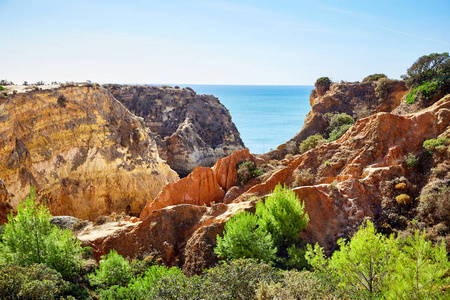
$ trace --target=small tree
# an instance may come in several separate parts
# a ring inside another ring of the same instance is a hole
[[[450,76],[450,59],[449,54],[450,53],[446,52],[441,54],[437,53],[433,53],[429,55],[425,55],[416,60],[412,66],[407,70],[407,74],[401,77],[406,80],[407,85],[411,87],[416,87],[423,84],[424,82],[433,80],[440,77],[441,78],[446,77],[447,81]]]
[[[50,223],[51,215],[48,210],[44,205],[36,206],[35,201],[36,193],[35,189],[31,187],[29,196],[18,207],[17,217],[10,213],[0,245],[0,261],[16,264],[23,266],[43,263],[59,272],[65,277],[69,277],[79,270],[81,264],[80,260],[82,251],[81,244],[72,234],[70,230],[62,230]]]
[[[274,245],[271,234],[258,226],[258,219],[256,215],[244,211],[233,216],[229,219],[225,225],[224,234],[223,238],[217,235],[217,245],[214,251],[221,258],[229,259],[246,258],[252,258],[267,262],[272,262],[275,258],[275,254],[277,250]]]
[[[306,258],[315,269],[331,282],[337,285],[338,289],[342,290],[344,294],[365,298],[373,298],[380,294],[382,290],[388,283],[389,275],[393,267],[393,263],[395,260],[397,244],[392,235],[390,238],[376,233],[374,226],[369,220],[366,225],[362,226],[348,243],[343,238],[338,241],[341,250],[335,252],[330,259],[326,259],[322,249],[316,245],[314,249],[309,245],[306,254]]]
[[[315,83],[315,87],[319,95],[321,95],[325,94],[326,91],[328,91],[332,82],[328,77],[322,77],[318,79],[317,79]]]
[[[95,274],[90,274],[89,279],[93,285],[106,286],[120,285],[123,286],[127,284],[131,280],[133,276],[132,272],[131,267],[128,261],[119,254],[113,249],[107,255],[103,256],[100,262],[99,267],[95,272]]]
[[[433,247],[432,242],[425,239],[425,231],[422,235],[417,230],[413,237],[408,237],[405,242],[396,260],[395,268],[390,285],[385,293],[388,299],[439,299],[445,294],[444,289],[450,285],[450,277],[447,276],[450,269],[450,264],[447,258],[447,253],[444,241],[443,240],[440,246]]]

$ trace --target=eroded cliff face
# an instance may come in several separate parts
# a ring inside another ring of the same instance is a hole
[[[326,139],[328,136],[327,128],[329,125],[329,119],[328,114],[337,113],[345,113],[351,116],[356,120],[367,117],[379,112],[390,112],[397,108],[402,102],[402,97],[409,91],[403,81],[392,80],[390,88],[385,99],[379,99],[375,91],[377,84],[376,82],[336,83],[332,83],[328,90],[318,93],[315,89],[311,92],[310,99],[311,110],[307,115],[305,119],[304,124],[300,131],[288,142],[279,146],[276,150],[266,153],[271,157],[280,159],[290,152],[289,147],[297,149],[301,141],[305,140],[309,136],[320,132]]]
[[[159,158],[155,141],[150,136],[142,121],[133,115],[105,89],[98,87],[73,86],[11,95],[0,100],[0,175],[11,196],[9,201],[14,208],[28,194],[30,185],[35,186],[40,200],[45,199],[52,215],[69,215],[84,219],[94,219],[100,215],[125,212],[131,214],[139,214],[147,201],[155,198],[165,184],[178,180],[177,174]]]
[[[154,138],[157,142],[159,155],[175,170],[183,177],[190,173],[196,166],[211,167],[219,159],[229,155],[236,150],[244,149],[244,145],[227,109],[213,95],[197,95],[195,91],[189,88],[184,89],[165,87],[111,85],[107,87],[119,101],[137,116],[144,118],[145,125],[155,134]]]
[[[404,204],[396,202],[395,197],[403,193],[410,195],[413,199],[438,182],[448,186],[449,174],[450,149],[447,147],[436,164],[424,164],[422,169],[412,170],[403,162],[407,154],[413,153],[419,156],[424,152],[422,145],[425,140],[440,137],[450,137],[450,94],[428,108],[412,114],[400,115],[382,112],[358,120],[339,140],[279,162],[276,168],[244,187],[227,186],[225,196],[212,192],[209,199],[215,199],[219,202],[208,207],[200,202],[193,202],[193,195],[198,195],[196,199],[203,199],[200,192],[193,193],[182,180],[165,188],[175,193],[160,193],[160,199],[147,203],[146,213],[141,214],[141,221],[133,227],[100,237],[85,237],[84,243],[93,247],[98,257],[113,248],[125,256],[134,257],[155,249],[161,253],[164,260],[170,265],[179,265],[188,274],[198,273],[218,260],[212,249],[216,246],[216,235],[222,233],[225,222],[239,210],[253,210],[256,202],[270,194],[278,183],[291,187],[305,204],[305,209],[311,219],[302,237],[308,243],[320,243],[329,255],[335,248],[337,239],[349,236],[368,218],[387,229],[395,221],[388,213],[395,211],[412,219],[417,203]],[[199,169],[189,179],[195,188],[199,182],[224,185],[220,178],[230,169],[217,163],[212,172]],[[228,203],[226,195],[234,190],[235,196]],[[440,172],[430,170],[432,166],[439,168]],[[261,167],[261,160],[253,158]],[[404,183],[400,189],[397,183]],[[151,209],[157,202],[157,209]]]
[[[0,179],[0,226],[8,221],[7,217],[10,212],[12,211],[12,207],[9,202],[9,194],[6,188],[2,179]]]

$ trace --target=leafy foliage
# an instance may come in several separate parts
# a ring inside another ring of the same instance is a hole
[[[341,238],[338,242],[340,250],[336,251],[329,259],[325,257],[323,249],[317,243],[313,249],[309,244],[306,257],[320,278],[329,285],[329,291],[342,298],[375,299],[430,299],[441,299],[450,280],[447,274],[450,267],[444,242],[438,247],[434,247],[430,242],[425,240],[425,232],[421,236],[417,230],[414,236],[409,238],[405,241],[397,240],[392,236],[388,238],[376,232],[372,223],[368,221],[347,243]]]
[[[329,89],[332,82],[329,77],[322,77],[318,79],[317,79],[315,83],[315,87],[319,94],[323,94]]]
[[[422,235],[417,230],[413,237],[408,237],[404,244],[400,246],[401,251],[398,251],[394,267],[391,278],[391,283],[384,293],[387,299],[440,299],[443,295],[443,287],[447,287],[450,283],[450,279],[447,274],[450,269],[450,264],[447,258],[447,252],[443,240],[440,246],[433,247],[431,241],[425,240],[425,231]]]
[[[378,81],[378,80],[383,78],[387,78],[388,77],[384,74],[380,73],[377,73],[370,75],[364,78],[363,81],[363,82]]]
[[[0,91],[6,90],[5,89],[1,84],[0,86]]]
[[[305,271],[289,270],[282,273],[283,276],[279,283],[273,282],[267,283],[263,281],[259,285],[256,294],[257,299],[261,300],[292,299],[327,299],[323,297],[327,294],[327,286],[314,272]]]
[[[131,279],[130,283],[126,286],[114,285],[108,288],[103,289],[100,291],[101,299],[114,300],[123,300],[146,299],[154,299],[158,291],[158,289],[161,285],[161,281],[166,277],[172,277],[176,278],[177,285],[179,285],[180,277],[184,276],[179,268],[174,267],[170,268],[163,266],[157,266],[155,265],[146,270],[143,276]]]
[[[8,264],[4,265],[0,264],[0,298],[5,300],[22,299],[58,299],[62,295],[66,288],[67,282],[64,281],[60,273],[42,264],[33,264],[25,267],[16,265]]]
[[[393,80],[391,80],[387,78],[381,78],[381,79],[377,81],[377,84],[375,88],[375,93],[380,101],[387,99],[388,96],[391,92],[393,88]]]
[[[433,98],[441,93],[444,86],[444,81],[440,79],[434,79],[436,80],[424,82],[423,84],[413,89],[407,94],[406,101],[408,104],[412,104],[417,101],[415,100],[422,99],[428,101],[432,100]]]
[[[417,156],[412,153],[410,153],[405,156],[403,161],[406,167],[411,168],[409,169],[415,168],[419,166],[419,160]]]
[[[256,215],[258,218],[258,223],[261,229],[269,233],[277,247],[285,247],[286,249],[292,245],[298,242],[301,233],[306,227],[309,221],[309,216],[304,210],[304,203],[299,200],[295,192],[279,185],[277,185],[270,196],[266,197],[265,202],[260,201],[256,204]]]
[[[232,259],[243,258],[251,258],[258,259],[263,261],[270,262],[274,260],[277,249],[274,245],[271,234],[267,231],[258,226],[258,217],[255,215],[245,211],[232,216],[225,225],[224,234],[223,238],[217,235],[217,245],[214,250],[217,255],[222,258]]]
[[[256,164],[254,162],[250,161],[244,161],[238,164],[237,165],[237,183],[241,186],[245,184],[250,180],[259,176],[263,174],[264,173],[260,170],[256,168]]]
[[[237,214],[231,218],[226,224],[223,238],[217,236],[217,245],[215,249],[216,254],[222,258],[234,259],[239,258],[252,258],[261,260],[269,263],[276,262],[283,267],[303,267],[306,265],[304,259],[303,250],[296,247],[300,245],[300,233],[306,226],[309,220],[308,214],[304,212],[304,205],[298,198],[294,192],[278,184],[271,195],[265,199],[265,203],[261,201],[256,205],[256,211],[254,215],[248,212],[244,212]]]
[[[99,267],[95,272],[95,274],[90,274],[89,277],[91,284],[101,286],[126,285],[132,278],[131,266],[127,260],[120,255],[113,249],[105,256],[103,256],[100,262]]]
[[[433,154],[435,152],[439,152],[439,153],[443,152],[447,149],[447,145],[450,144],[450,139],[446,138],[439,138],[437,139],[431,139],[424,141],[423,146],[429,154]]]
[[[12,212],[8,217],[8,222],[5,227],[5,231],[2,237],[2,243],[0,243],[0,262],[6,263],[7,262],[23,266],[43,263],[59,272],[65,277],[73,276],[80,268],[80,259],[82,249],[79,242],[72,234],[70,230],[61,230],[50,222],[51,216],[48,210],[44,205],[36,206],[35,201],[36,193],[34,188],[30,188],[30,195],[18,207],[17,215],[14,219]]]
[[[323,137],[323,136],[319,134],[315,134],[308,137],[303,141],[300,144],[299,149],[300,153],[304,153],[321,145],[325,143],[326,141]]]
[[[355,122],[355,120],[349,115],[345,113],[335,113],[330,116],[330,118],[329,125],[327,130],[330,132],[329,137],[327,141],[330,142],[339,139]]]
[[[437,78],[441,78],[445,80],[448,80],[450,76],[450,60],[449,53],[446,52],[441,54],[437,53],[433,53],[429,55],[425,55],[419,58],[407,71],[406,75],[402,76],[406,81],[407,85],[411,87],[415,87],[419,86],[428,81],[432,81]]]

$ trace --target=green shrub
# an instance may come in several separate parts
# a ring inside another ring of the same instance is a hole
[[[113,249],[107,255],[103,256],[100,262],[99,267],[95,272],[95,274],[91,274],[88,276],[90,281],[92,285],[103,286],[109,286],[118,285],[123,286],[127,284],[131,280],[133,275],[131,269],[131,267],[128,261],[120,255]]]
[[[0,298],[5,300],[14,299],[58,299],[65,291],[67,283],[62,278],[61,274],[54,270],[42,264],[32,264],[25,267],[16,265],[6,264],[4,265],[0,264]]]
[[[423,146],[429,154],[433,154],[434,152],[438,152],[440,153],[445,152],[446,148],[447,150],[447,145],[450,143],[450,139],[448,138],[440,138],[436,139],[432,139],[424,141]]]
[[[255,163],[251,161],[244,161],[236,165],[237,169],[237,182],[240,186],[244,185],[250,180],[259,176],[263,174],[262,170],[257,169]]]
[[[393,80],[391,80],[387,78],[383,78],[379,80],[378,79],[375,89],[375,93],[380,101],[386,100],[390,93],[392,92],[393,88]]]
[[[275,260],[275,254],[277,250],[274,244],[270,233],[258,226],[258,219],[256,215],[244,211],[233,216],[226,222],[223,237],[217,236],[217,245],[214,251],[221,258],[226,259],[249,258],[258,259],[267,262],[271,262]]]
[[[328,138],[327,141],[330,142],[337,140],[344,135],[347,131],[353,124],[345,124],[343,125],[333,129],[330,133]]]
[[[300,153],[304,153],[321,145],[325,143],[326,141],[323,137],[323,136],[319,134],[315,134],[308,137],[303,141],[301,143],[299,147],[299,149]]]
[[[376,73],[377,74],[373,74],[368,76],[363,79],[363,82],[378,81],[378,80],[383,78],[387,78],[388,77],[384,74],[380,74]]]
[[[329,142],[334,141],[340,138],[355,122],[355,120],[349,115],[345,113],[335,113],[330,116],[329,126],[326,130],[330,132],[329,137],[327,141]]]
[[[69,277],[75,274],[81,268],[81,261],[80,261],[82,249],[79,242],[72,234],[70,230],[62,230],[50,223],[51,215],[48,210],[44,205],[36,206],[34,202],[36,194],[34,188],[30,188],[30,195],[18,206],[17,215],[13,218],[12,212],[8,217],[8,222],[5,227],[5,231],[0,244],[0,262],[17,264],[23,266],[39,263],[43,263],[59,272],[65,277]]]
[[[0,85],[0,91],[2,91],[6,89],[4,87]]]
[[[277,282],[281,277],[279,271],[275,268],[263,263],[257,263],[257,261],[240,259],[227,262],[225,262],[215,267],[205,271],[203,276],[204,286],[203,299],[227,299],[231,300],[238,299],[254,299],[258,285],[262,282]]]
[[[282,267],[305,267],[305,263],[302,249],[295,248],[300,245],[300,233],[306,226],[309,220],[308,214],[304,212],[304,203],[301,202],[293,191],[279,185],[277,185],[271,195],[265,199],[265,203],[261,201],[257,203],[255,214],[244,212],[237,214],[231,218],[226,224],[223,238],[217,235],[217,245],[215,249],[216,254],[222,258],[234,259],[239,258],[252,258],[261,260],[270,263],[275,262]]]
[[[417,208],[418,214],[422,220],[432,224],[436,224],[442,222],[444,222],[450,225],[450,187],[446,186],[441,187],[432,189],[422,194],[419,199],[419,204]]]
[[[419,163],[419,158],[418,160],[417,156],[412,153],[410,153],[404,157],[404,160],[403,160],[406,167],[411,169],[414,168],[418,167]]]
[[[305,229],[309,221],[309,216],[304,210],[304,203],[300,201],[294,191],[280,185],[277,185],[273,191],[272,194],[267,197],[264,202],[261,201],[257,203],[255,213],[258,218],[259,227],[270,234],[275,244],[278,248],[282,247],[286,249],[299,241],[301,231]]]
[[[432,100],[434,97],[442,93],[443,92],[444,82],[441,80],[434,80],[432,81],[423,83],[423,84],[413,89],[407,94],[406,101],[409,104],[413,104],[416,100],[421,99],[428,101]]]
[[[282,272],[283,278],[277,283],[273,282],[267,283],[263,281],[260,283],[256,292],[256,298],[260,300],[293,299],[330,299],[324,297],[328,294],[326,285],[314,272],[290,270]]]
[[[153,266],[146,270],[143,276],[131,279],[130,283],[126,286],[115,285],[100,291],[101,299],[114,300],[155,299],[159,289],[163,285],[161,281],[164,281],[164,277],[173,277],[177,279],[175,284],[180,285],[180,277],[184,276],[179,268],[174,267],[170,268],[163,266]],[[166,279],[165,285],[167,285],[167,281],[172,281]]]
[[[318,79],[317,79],[315,83],[315,87],[318,93],[323,95],[326,91],[328,91],[332,82],[328,77],[322,77]]]

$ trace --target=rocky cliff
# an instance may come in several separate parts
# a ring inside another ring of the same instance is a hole
[[[106,86],[117,99],[133,113],[137,116],[144,118],[145,125],[155,134],[154,138],[157,142],[159,156],[183,177],[190,173],[196,166],[211,167],[218,159],[230,155],[233,151],[243,149],[244,145],[227,109],[213,95],[199,95],[189,87],[184,89],[167,87],[107,85]]]
[[[53,215],[69,215],[84,219],[95,219],[97,216],[114,212],[120,213],[139,214],[147,201],[155,198],[163,186],[178,179],[177,174],[159,158],[155,142],[141,120],[131,113],[106,90],[97,86],[70,86],[54,89],[14,94],[0,99],[0,175],[11,196],[9,201],[14,208],[28,194],[30,185],[35,186],[40,199],[46,199],[48,207]]]
[[[139,223],[131,228],[120,230],[113,234],[84,239],[84,244],[93,246],[98,256],[113,248],[123,255],[134,257],[156,249],[168,264],[182,266],[186,273],[197,273],[218,260],[213,253],[217,235],[222,233],[224,224],[229,217],[240,210],[253,210],[256,202],[270,194],[278,183],[290,186],[304,203],[311,220],[302,236],[309,243],[319,242],[329,254],[335,249],[337,239],[350,236],[366,218],[373,220],[381,231],[388,232],[407,228],[410,220],[418,217],[418,207],[426,200],[399,201],[397,196],[406,195],[410,200],[432,191],[447,187],[447,192],[441,196],[444,208],[449,202],[442,197],[448,197],[450,149],[448,145],[440,151],[439,158],[427,156],[422,146],[424,140],[450,136],[450,94],[431,106],[415,113],[402,115],[380,112],[359,120],[337,141],[328,143],[302,154],[280,161],[264,175],[242,187],[233,186],[234,180],[220,193],[203,186],[223,186],[218,178],[232,178],[234,174],[226,176],[228,168],[220,168],[218,163],[212,170],[196,169],[195,174],[185,179],[191,184],[182,181],[168,186],[156,200],[148,202]],[[406,163],[406,158],[413,154],[420,163],[413,167]],[[198,205],[207,203],[207,199],[215,199],[216,203],[210,207]],[[448,226],[439,223],[441,232],[448,231]],[[233,191],[234,196],[227,202],[227,194]],[[205,191],[212,191],[209,197],[202,196]],[[260,167],[264,167],[258,158],[253,157]]]
[[[332,83],[329,89],[319,91],[315,89],[311,92],[310,99],[311,110],[307,115],[305,119],[304,124],[300,131],[289,141],[268,154],[271,158],[284,158],[284,156],[292,151],[290,148],[298,149],[299,144],[309,136],[318,133],[322,134],[326,138],[328,137],[329,115],[335,113],[345,113],[351,116],[356,120],[367,117],[378,112],[390,112],[397,108],[401,103],[401,98],[409,91],[403,81],[389,80],[389,86],[385,88],[386,94],[382,100],[377,93],[377,82],[371,81],[367,82],[345,83]]]

